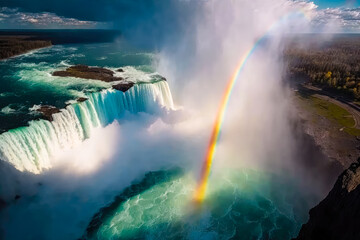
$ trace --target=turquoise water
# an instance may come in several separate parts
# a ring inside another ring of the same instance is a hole
[[[154,58],[153,51],[134,48],[123,40],[120,39],[113,43],[78,44],[56,45],[51,47],[38,50],[0,62],[0,80],[1,84],[0,93],[0,133],[7,130],[26,125],[31,120],[36,119],[40,116],[30,110],[36,105],[45,104],[53,105],[59,108],[64,108],[67,101],[72,100],[92,92],[97,92],[104,88],[108,88],[109,84],[97,81],[73,78],[64,78],[51,76],[52,71],[64,69],[73,64],[84,64],[92,66],[110,67],[115,69],[126,66],[131,68],[130,72],[139,75],[135,70],[147,72],[153,72],[152,65]]]
[[[40,174],[52,166],[51,158],[58,152],[70,149],[90,137],[93,130],[98,127],[103,127],[123,116],[125,111],[135,113],[140,111],[154,113],[160,105],[172,109],[173,105],[170,89],[166,82],[158,81],[159,77],[152,67],[153,62],[156,58],[154,51],[135,49],[124,41],[120,40],[114,43],[58,45],[33,52],[0,62],[2,88],[0,88],[0,131],[14,129],[0,135],[0,158],[10,163],[18,170]],[[233,170],[223,169],[220,175],[213,175],[210,180],[207,198],[202,205],[196,205],[191,201],[196,183],[194,175],[179,169],[147,173],[142,181],[133,184],[120,193],[111,205],[100,210],[88,227],[86,238],[93,239],[289,239],[297,235],[301,225],[306,221],[309,205],[308,198],[291,179],[264,172],[251,170]],[[126,93],[106,89],[111,86],[107,83],[85,79],[53,77],[51,73],[56,70],[64,69],[73,64],[82,64],[107,67],[115,70],[121,67],[125,69],[125,73],[118,73],[125,78],[138,83]],[[46,104],[64,108],[67,103],[72,103],[60,113],[54,115],[54,121],[30,121],[40,117],[34,111],[37,105]],[[89,97],[88,101],[78,103],[70,102],[78,97]],[[16,128],[25,125],[30,127]],[[48,220],[44,217],[40,222]]]
[[[171,93],[167,82],[162,80],[152,67],[155,59],[155,54],[152,52],[133,48],[123,40],[120,39],[112,43],[80,44],[56,45],[51,47],[38,50],[0,62],[1,79],[2,87],[0,91],[0,132],[9,131],[0,135],[0,159],[10,163],[19,170],[39,173],[46,169],[52,168],[51,159],[58,153],[72,148],[91,136],[95,128],[104,127],[124,116],[125,112],[136,113],[140,112],[155,113],[157,107],[165,107],[171,109],[173,105]],[[111,83],[93,80],[68,77],[55,77],[51,75],[53,71],[65,69],[73,64],[82,64],[105,67],[113,70],[117,76],[136,83],[131,89],[124,93],[119,91],[111,90]],[[35,110],[41,105],[52,105],[62,109],[61,113],[53,114],[54,121],[37,120],[42,116]],[[76,102],[77,97],[85,97],[90,100],[80,103]],[[122,68],[124,72],[117,72],[117,68]]]
[[[249,170],[223,170],[221,176],[212,176],[207,197],[203,205],[197,205],[192,202],[192,198],[196,184],[193,176],[178,169],[176,170],[152,172],[147,174],[141,182],[134,184],[128,188],[109,206],[103,209],[94,217],[87,230],[87,237],[91,239],[289,239],[296,236],[302,223],[306,221],[308,206],[303,195],[298,189],[295,183],[288,179],[264,172]]]
[[[16,168],[21,171],[27,171],[35,173],[39,173],[52,167],[51,159],[58,153],[72,148],[78,145],[84,140],[90,138],[92,133],[96,128],[105,127],[114,121],[122,119],[126,113],[130,113],[135,114],[139,112],[145,112],[151,114],[159,113],[173,108],[173,102],[171,93],[168,85],[166,81],[158,81],[149,83],[137,83],[132,88],[125,92],[109,89],[85,95],[89,99],[83,102],[75,103],[68,106],[59,113],[53,114],[53,121],[41,120],[35,120],[30,122],[28,127],[21,127],[12,129],[7,132],[0,134],[0,159],[10,163]]]

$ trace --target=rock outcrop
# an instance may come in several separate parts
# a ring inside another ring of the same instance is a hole
[[[120,81],[124,79],[121,77],[114,77],[114,72],[111,70],[105,68],[95,67],[91,67],[84,65],[76,65],[68,68],[64,71],[57,71],[53,72],[52,76],[69,77],[74,77],[88,79],[98,80],[106,82],[109,82]]]
[[[47,120],[49,121],[53,121],[53,116],[52,116],[53,114],[61,112],[60,109],[57,108],[53,106],[47,105],[42,105],[44,106],[40,106],[36,111],[41,113],[42,114],[42,118]]]
[[[115,73],[111,70],[105,68],[95,67],[91,67],[84,65],[76,65],[68,68],[64,71],[57,71],[53,72],[53,76],[70,77],[75,77],[89,79],[98,80],[107,82],[111,82],[120,81],[120,82],[112,85],[112,88],[120,91],[125,92],[132,87],[133,87],[134,83],[129,81],[124,80],[122,77],[114,77]],[[82,102],[87,100],[87,98],[78,98],[77,101]],[[115,71],[120,72],[124,72],[124,70],[120,68]],[[162,77],[163,80],[167,80],[166,79]]]
[[[132,82],[124,82],[126,81],[122,82],[118,84],[112,85],[112,89],[113,88],[120,91],[125,92],[133,86],[135,84]]]
[[[78,99],[77,97],[77,102],[83,102],[89,99],[85,97],[79,97]]]
[[[360,158],[339,176],[333,188],[325,199],[322,201],[315,207],[310,210],[310,218],[308,222],[303,225],[296,240],[346,240],[360,239]]]

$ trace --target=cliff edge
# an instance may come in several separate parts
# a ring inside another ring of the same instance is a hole
[[[309,213],[310,215],[309,221],[303,225],[296,240],[339,240],[337,239],[347,240],[360,239],[360,162],[360,158],[358,158],[357,162],[353,164],[339,176],[334,186],[325,199],[321,201],[318,205],[311,209]]]

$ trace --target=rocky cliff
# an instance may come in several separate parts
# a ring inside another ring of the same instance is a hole
[[[308,222],[303,225],[296,240],[326,240],[349,240],[360,239],[360,158],[339,176],[333,188],[329,193],[328,196],[315,207],[310,210],[310,218]]]

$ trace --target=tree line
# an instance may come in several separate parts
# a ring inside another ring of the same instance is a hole
[[[331,40],[318,47],[319,45],[304,47],[294,42],[287,47],[284,53],[285,59],[291,74],[306,76],[311,83],[313,84],[340,94],[343,94],[358,100],[360,99],[360,37],[356,36],[342,36]]]
[[[27,39],[23,37],[15,37],[17,36],[12,37],[6,36],[8,37],[0,37],[0,59],[4,59],[7,58],[24,53],[28,51],[44,47],[51,46],[51,41],[39,40],[33,40]]]

